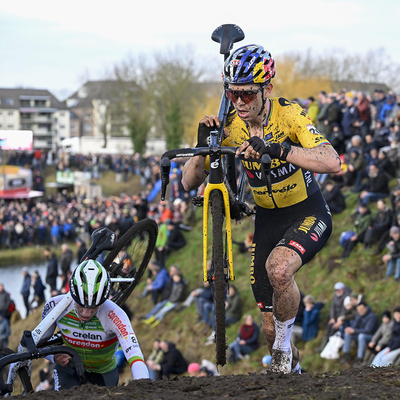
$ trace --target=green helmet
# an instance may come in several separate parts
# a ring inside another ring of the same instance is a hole
[[[104,303],[108,299],[111,287],[110,278],[107,271],[99,262],[92,260],[86,260],[79,265],[72,274],[69,284],[70,292],[72,297],[80,306],[88,308],[94,308]]]

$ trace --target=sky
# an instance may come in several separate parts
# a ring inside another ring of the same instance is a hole
[[[211,33],[220,25],[230,23],[238,25],[245,32],[245,39],[234,47],[251,43],[261,44],[275,56],[294,51],[310,50],[323,54],[339,49],[346,53],[364,54],[369,50],[384,49],[394,62],[400,63],[400,47],[398,43],[400,12],[400,2],[396,0],[354,0],[342,1],[320,0],[251,1],[241,0],[204,0],[193,2],[189,0],[115,0],[111,1],[97,0],[34,0],[0,0],[0,88],[13,88],[17,87],[47,89],[60,100],[64,100],[75,91],[88,79],[92,80],[103,79],[112,66],[128,58],[143,54],[152,55],[179,47],[191,48],[199,58],[199,62],[222,62],[222,58],[219,54],[219,45],[211,40]]]

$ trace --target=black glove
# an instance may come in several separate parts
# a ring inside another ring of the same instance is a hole
[[[256,136],[252,136],[248,141],[248,142],[253,149],[262,156],[264,154],[269,154],[272,159],[275,158],[280,158],[281,152],[281,147],[279,143],[269,143]]]
[[[195,148],[200,147],[208,147],[210,139],[209,140],[210,132],[217,129],[216,127],[212,126],[213,127],[208,127],[204,124],[200,123],[198,129],[198,142]]]

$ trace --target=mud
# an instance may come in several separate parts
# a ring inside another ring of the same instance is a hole
[[[132,381],[125,386],[109,388],[87,385],[60,392],[39,392],[25,396],[19,395],[12,398],[25,400],[36,399],[44,400],[57,399],[74,399],[78,400],[125,399],[217,399],[221,398],[244,399],[350,399],[400,399],[400,369],[396,367],[388,367],[386,368],[372,368],[354,369],[318,374],[287,375],[277,374],[262,374],[250,373],[246,375],[234,375],[196,378],[190,377],[175,377],[169,380],[156,381],[144,380]]]

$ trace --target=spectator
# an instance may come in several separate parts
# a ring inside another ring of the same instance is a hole
[[[316,123],[317,117],[319,110],[318,102],[313,98],[315,97],[309,96],[307,100],[307,113],[309,116],[314,126],[316,125]]]
[[[173,282],[172,289],[170,294],[168,298],[156,304],[152,310],[142,319],[142,322],[153,327],[157,326],[168,312],[172,311],[175,308],[184,300],[185,296],[186,283],[183,278],[181,273],[178,272],[172,276]]]
[[[11,332],[9,322],[6,318],[1,315],[0,316],[0,348],[7,348],[8,346],[8,339],[11,334]]]
[[[77,258],[76,258],[78,266],[81,262],[81,260],[87,251],[86,245],[84,241],[82,239],[78,238],[77,237],[75,241],[77,248]]]
[[[374,335],[366,348],[363,360],[363,366],[369,366],[372,362],[376,355],[378,353],[386,347],[392,337],[392,333],[394,322],[391,318],[391,313],[388,309],[382,313],[382,323],[377,331]]]
[[[162,379],[161,378],[161,371],[157,369],[158,365],[162,362],[164,357],[164,353],[161,348],[160,345],[160,340],[156,339],[153,342],[153,349],[148,358],[147,359],[146,363],[148,367],[150,379],[154,381]]]
[[[380,89],[375,89],[374,93],[373,94],[374,99],[372,101],[373,106],[374,104],[375,110],[375,120],[378,120],[380,117],[381,110],[383,106],[385,103],[386,97],[384,92]]]
[[[254,233],[253,232],[249,232],[246,236],[245,240],[242,242],[231,241],[233,242],[231,243],[237,244],[239,248],[240,253],[247,253],[251,252]]]
[[[365,158],[361,152],[355,148],[350,151],[350,157],[348,163],[348,167],[347,171],[343,175],[343,182],[345,186],[349,187],[353,187],[353,193],[359,192],[362,188],[362,181],[365,176],[365,171],[366,163]]]
[[[301,327],[297,326],[293,327],[291,339],[294,345],[298,338],[300,338],[304,341],[308,341],[315,338],[318,334],[319,320],[320,310],[323,308],[324,304],[320,302],[316,303],[315,298],[311,295],[306,295],[303,299],[303,301],[305,308],[303,315],[303,321]]]
[[[392,214],[391,210],[385,203],[383,199],[377,201],[377,212],[366,232],[365,236],[364,241],[365,248],[371,248],[371,246],[381,238],[387,238],[387,234],[386,234],[389,230],[392,223]]]
[[[366,346],[371,340],[373,336],[379,327],[378,319],[371,309],[364,300],[357,305],[357,312],[356,317],[349,327],[345,329],[344,341],[342,358],[341,362],[346,363],[350,361],[350,347],[352,341],[357,341],[358,345],[357,353],[356,366],[360,365],[362,362]]]
[[[156,259],[161,265],[165,266],[166,258],[166,246],[168,238],[168,222],[161,223],[161,219],[158,215],[155,219],[155,220],[158,226],[158,233],[156,241],[155,250],[155,255]]]
[[[333,182],[329,181],[325,183],[325,187],[322,189],[322,193],[329,208],[333,214],[337,214],[342,212],[346,206],[345,202],[345,198],[338,186],[336,186]]]
[[[169,378],[171,374],[175,375],[179,375],[187,371],[188,364],[181,352],[177,349],[175,344],[170,342],[164,341],[160,341],[160,347],[164,354],[163,360],[158,365],[158,370],[161,371],[161,375]]]
[[[371,120],[370,103],[365,93],[361,91],[357,93],[357,108],[359,116],[359,122],[361,131],[361,135],[365,138],[366,135],[369,131]]]
[[[395,167],[389,158],[387,154],[387,150],[380,149],[378,155],[378,164],[380,171],[384,171],[390,181],[392,179],[396,176],[396,169]]]
[[[42,281],[38,271],[36,270],[35,270],[31,278],[31,285],[34,291],[34,296],[33,300],[30,305],[32,309],[33,308],[36,309],[42,305],[45,301],[45,290],[46,288]],[[35,306],[33,307],[34,302]]]
[[[317,123],[316,127],[319,132],[326,137],[327,137],[328,132],[327,131],[327,125],[325,125],[325,121],[327,117],[327,112],[330,105],[325,91],[321,91],[318,96],[320,104],[319,106],[319,110],[316,118],[317,122]]]
[[[383,255],[382,258],[383,263],[388,265],[385,277],[382,280],[386,280],[395,273],[395,278],[396,282],[400,282],[400,228],[397,226],[392,226],[390,229],[390,240],[386,246],[389,251],[389,253]]]
[[[332,124],[332,130],[327,139],[335,149],[339,155],[345,153],[345,139],[340,125],[337,121]]]
[[[47,260],[47,264],[46,269],[47,269],[46,276],[46,282],[50,287],[50,291],[57,291],[58,264],[57,259],[55,254],[51,252],[50,248],[45,248],[44,253],[44,255],[48,261]]]
[[[355,248],[358,243],[363,243],[365,238],[366,233],[368,228],[372,222],[372,217],[368,205],[363,203],[359,205],[359,209],[355,219],[353,227],[354,227],[354,234],[344,244],[344,248],[342,254],[343,259],[348,257],[353,249]]]
[[[187,372],[188,372],[190,376],[197,377],[217,376],[221,376],[217,369],[215,365],[211,361],[204,359],[203,359],[200,365],[197,363],[193,363],[189,364]]]
[[[225,304],[225,326],[229,326],[237,322],[241,319],[242,315],[243,303],[240,294],[237,289],[234,285],[229,285],[228,293]],[[206,346],[214,343],[215,331],[215,316],[214,303],[212,303],[212,314],[211,321],[209,321],[212,331],[207,339],[205,344]]]
[[[330,136],[333,130],[333,126],[334,124],[339,122],[339,108],[334,95],[328,95],[327,98],[328,106],[326,116],[324,122],[325,127],[325,131],[324,135],[327,139],[329,135]]]
[[[166,255],[168,256],[171,252],[179,249],[185,246],[186,244],[186,240],[180,229],[178,224],[173,223],[172,220],[168,220],[167,224],[168,234],[168,238],[166,244]]]
[[[28,316],[31,311],[30,306],[29,298],[30,296],[31,276],[28,272],[28,270],[25,266],[22,270],[22,273],[24,278],[22,286],[20,292],[23,298],[24,303],[26,311],[26,316]]]
[[[133,226],[135,222],[132,216],[131,216],[128,208],[124,208],[123,211],[123,217],[120,219],[119,224],[119,232],[118,237],[120,238]]]
[[[68,281],[68,273],[70,270],[73,258],[73,254],[71,249],[69,248],[68,244],[65,243],[61,245],[61,249],[62,253],[60,259],[60,263],[62,282],[61,286],[63,289],[66,285]]]
[[[359,301],[357,295],[353,294],[349,295],[351,296],[346,296],[343,302],[344,310],[344,314],[339,317],[338,320],[339,324],[339,328],[342,338],[344,337],[344,329],[351,325],[352,321],[355,319],[357,310],[357,305]]]
[[[359,116],[357,108],[354,101],[354,93],[348,92],[345,97],[346,105],[344,109],[343,116],[342,115],[341,125],[343,130],[344,140],[348,140],[355,135],[359,133],[359,128],[355,126]]]
[[[394,96],[390,93],[386,98],[386,100],[382,107],[382,108],[379,115],[379,119],[383,121],[387,127],[390,123],[390,118],[393,110],[396,104],[395,100],[396,100]]]
[[[11,298],[9,293],[5,291],[3,283],[0,283],[0,315],[1,315],[7,319],[9,318],[8,314],[11,303]]]
[[[229,345],[229,350],[228,361],[234,363],[255,351],[258,347],[259,343],[259,327],[254,321],[251,315],[248,314],[244,316],[244,323],[241,325],[239,333],[237,337],[234,342]]]
[[[150,292],[154,306],[158,301],[158,299],[168,282],[169,278],[168,271],[157,261],[150,261],[149,265],[149,269],[154,277],[154,281],[150,278],[148,279],[146,287],[142,295],[143,298]]]
[[[39,372],[40,383],[36,386],[35,391],[36,392],[44,390],[53,390],[54,388],[54,364],[50,361],[45,358],[45,360],[44,358],[45,365]]]
[[[337,332],[342,324],[342,322],[339,317],[344,314],[344,305],[343,303],[345,298],[350,295],[351,289],[341,282],[337,282],[334,286],[335,293],[330,307],[330,318],[327,325],[324,337],[320,346],[315,349],[315,351],[320,352],[324,349],[325,346],[328,342],[330,336]]]
[[[396,306],[393,312],[393,319],[392,334],[391,338],[387,344],[375,357],[372,362],[371,366],[380,367],[387,366],[391,364],[397,364],[396,361],[400,354],[400,306]]]

